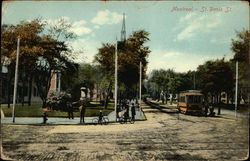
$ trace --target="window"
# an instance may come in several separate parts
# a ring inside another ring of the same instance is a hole
[[[185,96],[181,96],[179,100],[179,102],[185,102]]]
[[[202,101],[202,97],[197,95],[189,95],[188,98],[188,103],[201,103]]]

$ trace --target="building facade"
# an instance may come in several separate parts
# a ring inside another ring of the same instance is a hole
[[[42,104],[42,99],[40,98],[37,86],[33,78],[32,82],[29,82],[28,77],[27,80],[25,80],[21,82],[20,79],[19,79],[17,91],[17,104],[22,104],[22,103],[26,104],[29,103],[29,99],[31,104]],[[13,103],[13,99],[14,83],[12,80],[11,85],[8,78],[8,70],[7,68],[3,66],[1,76],[1,87],[2,87],[0,91],[1,93],[1,103],[4,104],[8,104],[8,101],[11,105]],[[56,92],[60,92],[61,90],[61,75],[60,71],[52,71],[51,76],[50,86],[49,93]]]

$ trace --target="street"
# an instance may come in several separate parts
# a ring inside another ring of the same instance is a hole
[[[143,109],[147,118],[147,121],[138,121],[133,124],[124,124],[114,123],[107,125],[51,125],[47,126],[35,125],[20,125],[2,124],[2,132],[4,155],[15,160],[68,160],[132,160],[221,160],[230,160],[234,161],[244,159],[248,156],[249,140],[248,125],[248,119],[244,118],[235,119],[228,117],[202,117],[179,114],[170,108],[153,108],[143,103]]]

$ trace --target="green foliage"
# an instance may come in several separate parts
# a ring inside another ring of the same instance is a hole
[[[42,107],[42,105],[36,105],[28,106],[24,105],[26,106],[17,105],[15,108],[15,116],[18,117],[42,117],[43,112]],[[13,111],[12,105],[9,109],[7,106],[3,106],[2,104],[2,109],[4,113],[5,117],[12,117],[12,109]]]
[[[181,88],[182,82],[183,84],[180,74],[175,72],[171,69],[166,70],[162,69],[158,70],[153,70],[149,77],[146,87],[148,92],[152,95],[154,99],[164,99],[161,97],[167,97],[168,94],[175,94],[182,90]]]
[[[227,61],[223,59],[219,59],[214,61],[208,61],[202,65],[198,66],[197,71],[189,71],[185,73],[177,73],[170,69],[166,70],[160,69],[162,70],[154,70],[149,77],[147,84],[147,89],[153,98],[158,99],[162,98],[161,94],[162,92],[165,96],[168,94],[175,94],[181,91],[187,90],[194,89],[194,78],[195,80],[195,89],[202,90],[205,95],[209,94],[218,96],[222,92],[226,92],[230,95],[232,91],[234,83],[232,66],[231,62]]]
[[[249,80],[250,76],[250,50],[249,52],[250,44],[250,34],[249,30],[242,30],[241,32],[237,32],[237,38],[235,41],[233,38],[231,46],[231,50],[235,53],[233,61],[238,61],[239,63],[239,89],[241,89],[240,92],[241,97],[246,101],[248,96],[247,96],[249,92],[250,84]]]
[[[15,111],[15,116],[18,117],[42,117],[44,111],[42,109],[42,105],[36,105],[26,106],[17,105]],[[85,115],[85,117],[88,117],[99,116],[99,111],[102,110],[105,116],[112,112],[114,108],[114,104],[112,103],[105,109],[98,104],[94,107],[90,107],[95,103],[91,102],[91,105],[87,107]],[[65,111],[49,111],[48,114],[49,117],[68,117],[68,113]],[[2,106],[3,111],[5,115],[5,117],[12,117],[12,105],[10,109],[6,106]],[[80,112],[79,111],[75,111],[74,114],[75,117],[79,117],[80,116]]]
[[[79,65],[76,72],[72,72],[70,76],[70,74],[63,75],[62,79],[63,85],[62,83],[62,88],[68,92],[72,95],[72,100],[74,101],[78,101],[80,98],[80,88],[82,87],[86,87],[89,91],[88,95],[91,99],[93,96],[95,87],[96,88],[102,88],[102,85],[104,78],[99,66],[95,65],[87,64],[88,63],[83,63]]]
[[[25,82],[32,82],[33,79],[37,85],[39,94],[45,105],[45,103],[50,85],[51,70],[59,70],[65,75],[76,71],[78,66],[72,60],[74,52],[72,52],[66,42],[68,40],[75,38],[75,35],[69,31],[71,25],[64,22],[64,20],[60,20],[57,25],[52,25],[47,23],[40,19],[36,19],[31,21],[24,21],[19,24],[15,25],[3,25],[3,28],[1,30],[2,35],[1,38],[1,53],[3,53],[1,59],[1,63],[3,63],[8,67],[10,80],[13,76],[16,56],[17,43],[17,39],[18,35],[21,38],[20,43],[20,50],[19,63],[20,61],[19,76],[20,80],[25,84]]]
[[[214,61],[208,61],[204,64],[199,66],[198,69],[198,73],[201,79],[201,83],[202,85],[201,87],[204,93],[208,93],[217,94],[221,93],[223,91],[228,92],[231,90],[232,90],[234,84],[233,77],[233,70],[232,70],[230,62],[225,61],[224,58],[223,59],[219,59]]]
[[[250,72],[249,53],[250,35],[248,30],[244,30],[237,33],[238,40],[232,40],[232,45],[231,50],[235,53],[233,61],[226,61],[224,58],[215,60],[210,60],[201,65],[199,65],[196,71],[189,71],[185,73],[177,73],[168,69],[169,70],[154,70],[149,77],[146,85],[147,91],[153,98],[158,99],[160,98],[160,94],[163,90],[164,93],[177,93],[180,91],[192,89],[194,88],[194,78],[195,80],[195,89],[203,90],[204,95],[216,98],[218,102],[221,92],[226,92],[229,99],[232,101],[234,96],[235,76],[235,60],[239,61],[239,85],[240,89],[239,93],[239,97],[246,101],[247,97],[247,92],[246,87],[250,88],[249,76]]]
[[[134,90],[135,92],[136,88],[136,84],[138,83],[139,79],[139,65],[141,61],[142,63],[143,80],[145,78],[147,63],[147,58],[150,51],[148,47],[143,45],[148,41],[149,41],[149,33],[143,30],[138,30],[140,31],[133,32],[125,42],[120,42],[121,45],[119,45],[118,54],[118,78],[119,86],[123,86],[126,90],[124,91],[129,92],[129,93]],[[100,48],[99,48],[98,52],[95,56],[95,61],[99,64],[102,71],[105,75],[107,79],[110,83],[109,82],[108,88],[110,91],[110,85],[112,85],[114,81],[115,63],[115,45],[106,43]],[[131,91],[131,87],[135,88]],[[124,95],[128,95],[130,94],[126,94]],[[122,48],[119,47],[122,46]]]

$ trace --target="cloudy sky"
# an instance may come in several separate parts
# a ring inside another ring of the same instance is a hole
[[[51,23],[55,23],[58,19],[62,17],[68,22],[72,23],[72,27],[71,31],[78,35],[78,38],[71,43],[75,49],[83,50],[83,53],[79,55],[78,62],[92,62],[94,56],[103,42],[115,43],[117,36],[120,40],[120,33],[122,26],[122,14],[126,13],[126,27],[127,37],[134,31],[144,29],[150,33],[150,40],[146,45],[150,47],[151,52],[149,58],[148,73],[154,69],[164,69],[171,68],[178,72],[184,72],[190,70],[195,70],[198,65],[203,63],[207,60],[225,57],[229,60],[234,55],[230,49],[231,39],[235,38],[235,31],[240,31],[249,28],[249,9],[247,3],[233,1],[233,2],[194,1],[184,2],[169,2],[165,1],[139,2],[132,1],[128,2],[79,2],[81,1],[69,2],[64,1],[50,2],[46,1],[34,2],[27,1],[21,2],[16,1],[14,2],[3,3],[2,10],[2,24],[16,24],[23,20],[29,20],[40,17]]]

